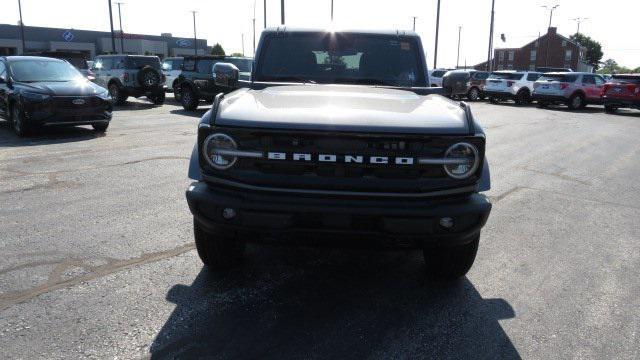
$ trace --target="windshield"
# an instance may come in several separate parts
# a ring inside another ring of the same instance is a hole
[[[13,80],[20,82],[64,82],[74,80],[78,78],[82,78],[82,74],[75,68],[67,62],[56,60],[23,60],[13,61],[9,63],[10,68]]]
[[[161,70],[161,66],[159,58],[155,57],[144,56],[135,57],[137,56],[128,56],[126,59],[126,68],[131,69],[139,69],[146,66],[150,66],[158,70]]]
[[[252,70],[252,65],[253,61],[251,59],[233,58],[229,58],[224,61],[233,64],[238,68],[240,72],[251,72]]]
[[[489,78],[490,79],[495,79],[514,80],[519,80],[523,77],[523,73],[492,73]]]
[[[381,85],[404,87],[425,86],[425,73],[420,55],[420,48],[417,38],[410,37],[361,34],[327,33],[292,33],[286,37],[274,36],[267,38],[256,69],[256,81],[308,82]]]
[[[431,77],[441,78],[442,77],[446,74],[447,70],[436,70],[432,72]]]
[[[70,57],[65,59],[66,60],[78,69],[88,69],[88,65],[85,59],[76,57]]]
[[[486,80],[489,76],[490,74],[486,72],[475,72],[477,73],[473,74],[472,78],[476,80]]]

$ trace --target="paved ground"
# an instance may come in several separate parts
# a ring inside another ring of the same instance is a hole
[[[640,328],[640,184],[640,112],[609,116],[594,108],[580,113],[477,103],[472,107],[488,132],[488,156],[492,167],[494,209],[485,230],[476,262],[467,278],[448,286],[424,281],[421,254],[410,252],[378,252],[250,247],[245,267],[221,277],[203,269],[192,246],[191,221],[184,197],[187,166],[198,118],[170,103],[160,108],[136,101],[118,110],[107,136],[96,136],[89,128],[60,129],[24,141],[13,136],[5,122],[0,125],[0,358],[117,358],[210,356],[224,358],[420,358],[639,358]]]

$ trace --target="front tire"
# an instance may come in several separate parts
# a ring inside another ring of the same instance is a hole
[[[197,109],[199,102],[197,95],[194,91],[190,86],[184,86],[181,90],[181,102],[184,109],[188,111],[192,111]]]
[[[480,93],[478,88],[474,87],[470,89],[467,95],[468,100],[471,101],[478,101],[480,97]]]
[[[426,268],[427,276],[435,280],[446,281],[452,281],[465,275],[469,271],[473,264],[478,250],[480,234],[474,240],[466,244],[448,247],[425,247],[423,251]]]
[[[570,98],[568,102],[568,108],[571,110],[577,110],[583,108],[585,105],[584,97],[580,94],[575,94],[570,97]]]
[[[526,105],[531,103],[531,97],[529,92],[525,90],[522,90],[517,93],[516,98],[516,104],[521,105]]]
[[[31,126],[25,118],[23,112],[20,108],[18,104],[14,104],[11,110],[11,114],[12,126],[14,131],[17,136],[21,137],[25,137],[29,135],[31,131]]]
[[[194,218],[194,234],[196,247],[199,257],[205,265],[215,270],[227,270],[240,264],[243,256],[245,244],[235,233],[210,232],[206,231],[198,221]]]
[[[100,123],[92,124],[93,129],[98,133],[105,133],[106,131],[109,126],[109,122],[104,122],[106,123]]]
[[[120,88],[116,83],[113,83],[108,86],[108,91],[116,105],[121,105],[125,104],[128,97],[127,95],[123,93]]]

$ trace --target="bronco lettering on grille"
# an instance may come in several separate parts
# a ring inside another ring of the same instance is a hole
[[[411,157],[399,157],[377,156],[371,156],[367,157],[360,155],[344,154],[346,155],[328,154],[319,154],[315,155],[307,153],[294,153],[290,154],[282,152],[268,152],[266,157],[270,160],[287,160],[305,162],[318,161],[316,162],[338,163],[350,163],[361,164],[365,163],[383,165],[389,164],[402,165],[412,165],[416,164],[415,158]]]

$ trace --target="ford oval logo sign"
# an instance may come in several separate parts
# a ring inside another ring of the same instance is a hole
[[[63,39],[68,42],[72,41],[73,40],[75,36],[74,35],[70,30],[66,30],[62,35]]]
[[[84,105],[86,103],[84,99],[75,99],[71,102],[75,105]]]
[[[187,39],[178,39],[176,42],[177,45],[181,47],[190,47],[191,45],[191,41]]]

